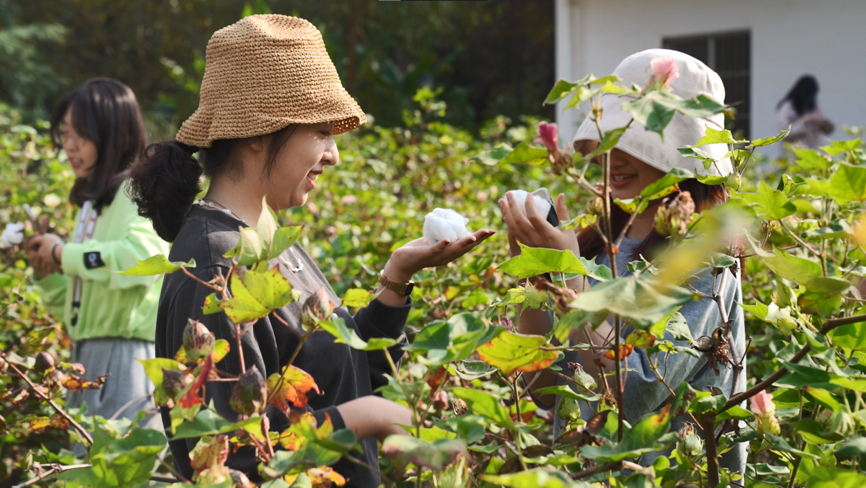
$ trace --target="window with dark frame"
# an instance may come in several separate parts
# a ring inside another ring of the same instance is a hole
[[[675,50],[688,54],[700,60],[720,75],[726,90],[726,104],[733,105],[736,112],[735,120],[729,122],[729,127],[735,134],[739,132],[744,137],[750,140],[750,114],[751,110],[750,87],[751,46],[749,30],[729,33],[664,38],[662,44],[664,48]]]

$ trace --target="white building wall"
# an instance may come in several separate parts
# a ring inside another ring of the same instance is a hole
[[[827,117],[838,125],[832,138],[848,138],[839,130],[839,125],[866,126],[866,0],[557,0],[557,28],[568,28],[569,36],[557,33],[557,76],[575,80],[590,72],[600,76],[611,73],[619,62],[628,55],[644,49],[662,47],[662,38],[726,32],[748,29],[751,33],[751,57],[752,139],[776,134],[775,107],[801,74],[814,74],[819,82],[818,103]],[[560,110],[558,117],[562,139],[574,136],[575,124],[582,120],[577,112],[563,114]],[[570,57],[567,67],[561,58]],[[564,13],[568,21],[558,18]]]

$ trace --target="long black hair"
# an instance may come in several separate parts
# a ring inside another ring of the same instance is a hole
[[[803,75],[797,81],[784,98],[777,104],[780,105],[786,101],[790,101],[799,116],[812,111],[816,108],[816,100],[819,89],[817,81],[815,77],[811,75]]]
[[[148,145],[140,159],[131,168],[129,194],[138,207],[138,214],[152,221],[154,229],[164,241],[173,242],[179,233],[185,217],[201,190],[200,181],[202,174],[211,177],[223,171],[241,171],[234,153],[239,144],[250,139],[216,139],[208,149],[189,146],[174,140],[160,142]],[[268,154],[263,176],[269,174],[279,153],[297,126],[292,124],[269,135]],[[193,156],[197,151],[200,155],[198,160]]]
[[[86,200],[92,200],[97,211],[111,203],[118,189],[128,175],[128,169],[147,144],[147,137],[138,102],[132,90],[120,81],[108,78],[94,78],[86,81],[78,88],[67,94],[56,103],[50,119],[52,137],[55,148],[62,148],[60,133],[65,115],[71,110],[71,125],[79,136],[93,143],[97,149],[97,158],[91,179],[77,178],[69,195],[71,203],[81,207]]]

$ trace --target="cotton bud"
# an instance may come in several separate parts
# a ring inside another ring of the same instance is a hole
[[[169,398],[174,398],[193,382],[193,376],[177,370],[163,369],[163,378],[162,387]]]
[[[442,240],[448,240],[453,243],[462,238],[468,237],[472,234],[466,229],[466,225],[470,220],[450,209],[436,208],[425,216],[424,231],[424,237],[431,246]]]
[[[208,356],[213,350],[215,343],[215,336],[209,331],[205,325],[190,318],[184,330],[183,337],[183,345],[188,361],[195,362]]]
[[[330,320],[334,310],[334,304],[326,292],[325,288],[321,288],[309,296],[303,304],[301,313],[302,325],[305,331],[310,332],[317,326],[320,321],[326,320]]]
[[[799,328],[799,324],[791,315],[791,307],[789,306],[781,308],[772,301],[768,306],[768,311],[766,317],[766,321],[772,324],[784,335],[789,335]]]
[[[53,193],[49,193],[43,197],[43,204],[48,208],[55,208],[63,202],[60,197]]]
[[[843,408],[838,414],[831,411],[823,409],[816,415],[815,420],[826,429],[834,433],[847,437],[856,433],[857,426],[851,414]]]
[[[741,176],[735,172],[728,176],[725,185],[728,189],[739,190],[742,180]]]
[[[232,392],[230,399],[230,405],[235,412],[248,415],[258,412],[265,403],[268,395],[265,379],[255,366],[253,366],[240,376],[234,386]]]
[[[34,368],[39,373],[49,372],[54,369],[55,365],[54,359],[51,355],[43,351],[36,354]]]
[[[431,397],[431,401],[433,405],[436,410],[445,410],[448,406],[448,394],[444,390],[440,389]]]
[[[577,363],[569,363],[569,367],[574,366],[572,369],[574,370],[573,377],[575,382],[588,390],[594,390],[597,386],[597,382],[590,374],[586,373],[581,364]]]
[[[775,416],[775,405],[770,394],[763,390],[750,399],[750,409],[755,416],[756,420],[756,432],[763,433],[780,434],[780,426]]]
[[[678,441],[676,445],[677,450],[683,455],[687,457],[694,457],[701,453],[704,444],[695,431],[691,423],[685,423],[682,429],[678,433]]]
[[[464,400],[455,397],[452,401],[452,408],[455,415],[460,416],[465,415],[468,411],[467,405]]]
[[[580,418],[580,405],[576,399],[565,397],[560,397],[559,406],[557,412],[558,416],[566,423],[574,422]]]
[[[19,222],[17,223],[11,223],[7,225],[0,236],[0,242],[5,249],[20,244],[23,240],[24,224]]]
[[[532,196],[538,213],[544,218],[546,218],[550,211],[551,205],[549,201],[542,197],[533,193]],[[523,190],[511,190],[510,192],[519,208],[525,213],[526,213],[525,203],[527,198],[530,194]]]
[[[688,227],[691,221],[696,208],[689,192],[683,190],[670,205],[666,205],[667,199],[659,208],[655,218],[655,229],[658,234],[662,236],[671,236],[674,240],[678,240],[686,235]]]
[[[595,197],[590,201],[588,206],[587,211],[590,215],[602,216],[604,212],[604,203],[601,197]]]

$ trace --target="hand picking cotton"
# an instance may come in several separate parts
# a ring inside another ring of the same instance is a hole
[[[468,236],[472,235],[466,228],[469,219],[450,209],[435,208],[432,212],[428,213],[425,217],[424,230],[424,237],[431,246],[442,240],[447,239],[453,242]]]
[[[550,202],[538,195],[532,193],[535,205],[542,218],[547,218],[549,212],[551,208]],[[525,214],[526,212],[525,205],[526,199],[529,193],[523,190],[512,190],[508,192],[511,193],[519,207]]]

